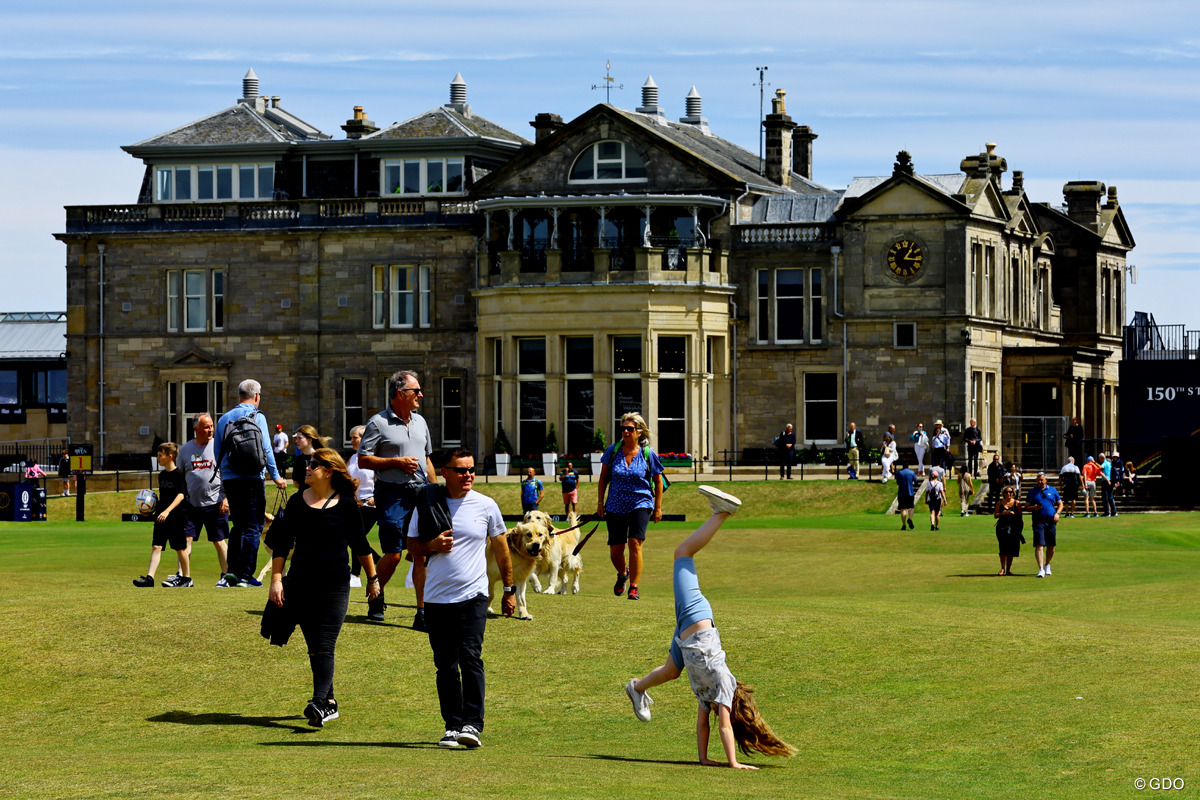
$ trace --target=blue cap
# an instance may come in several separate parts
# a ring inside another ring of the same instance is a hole
[[[1091,456],[1089,456],[1086,458],[1086,462],[1090,462],[1094,460],[1095,459]]]

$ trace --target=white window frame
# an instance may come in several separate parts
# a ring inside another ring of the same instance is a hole
[[[914,350],[918,349],[917,332],[918,334],[917,323],[913,322],[893,322],[893,348],[901,350]],[[900,331],[901,327],[909,328],[912,332],[912,339],[913,343],[910,345],[904,345],[900,344]]]
[[[206,331],[208,327],[208,318],[207,311],[208,303],[207,290],[209,282],[206,275],[207,270],[195,269],[182,270],[182,321],[183,331],[189,333]],[[198,325],[193,324],[193,320],[190,313],[189,306],[192,300],[198,301],[201,318]],[[201,292],[197,294],[190,293],[188,276],[198,276]]]
[[[432,294],[432,271],[430,265],[394,264],[390,265],[373,265],[371,269],[371,323],[373,328],[410,329],[431,327],[433,311]],[[407,320],[401,321],[399,311],[403,303],[411,312]],[[405,279],[402,285],[401,276]]]
[[[270,200],[274,198],[275,162],[231,162],[182,165],[159,165],[155,167],[154,196],[157,203],[208,203],[226,201]],[[241,194],[241,173],[243,169],[252,169],[254,186],[251,195]],[[200,199],[200,173],[210,173],[212,177],[212,197]],[[220,170],[230,170],[231,184],[229,196],[222,196],[218,188]],[[187,173],[189,182],[188,197],[178,197],[178,173]],[[271,187],[265,187],[265,173],[270,171]],[[164,176],[168,177],[164,184]]]
[[[627,177],[629,162],[626,154],[630,146],[620,140],[606,139],[591,144],[572,163],[568,173],[568,184],[575,184],[645,183],[649,180],[647,176],[637,177]],[[620,164],[621,178],[601,178],[579,179],[570,177],[574,172],[577,164],[584,158],[592,158],[592,175],[596,176],[602,163],[607,165]],[[614,143],[621,147],[620,158],[600,158],[600,146]],[[642,163],[642,171],[646,169],[645,163],[636,152],[634,153]]]
[[[762,344],[803,345],[801,344],[822,344],[825,313],[824,296],[824,269],[820,267],[778,267],[757,269],[754,282],[755,292],[754,306],[756,317],[754,329],[755,343]],[[799,300],[804,323],[800,339],[784,339],[779,337],[779,303],[780,299]],[[778,276],[781,270],[801,272],[800,294],[780,298]],[[813,294],[813,275],[820,271],[822,294]],[[766,275],[767,297],[762,297],[762,278]],[[819,306],[821,310],[821,323],[816,323],[814,311]],[[769,339],[762,338],[764,315]]]
[[[392,159],[381,159],[380,180],[380,197],[398,195],[416,196],[433,195],[461,195],[465,193],[465,158],[460,157]],[[418,169],[418,186],[424,190],[410,192],[405,190],[404,180],[406,164],[416,164]],[[438,191],[429,187],[430,164],[440,165],[442,172],[442,188]],[[457,166],[459,171],[460,188],[453,191],[445,189],[451,165]],[[399,171],[399,181],[394,188],[389,188],[388,172],[392,167]]]
[[[800,385],[802,394],[800,416],[797,422],[802,430],[798,443],[823,445],[838,444],[838,425],[836,421],[841,409],[841,397],[842,389],[839,371],[815,369],[806,371],[800,376]],[[807,407],[811,403],[832,403],[834,407],[835,424],[834,429],[834,439],[816,439],[811,436],[808,427]],[[807,391],[807,378],[811,375],[834,375],[834,399],[809,399]]]
[[[167,332],[178,332],[180,323],[179,319],[180,307],[180,274],[178,270],[169,270],[167,274]]]

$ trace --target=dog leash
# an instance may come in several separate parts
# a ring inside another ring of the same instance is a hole
[[[600,526],[598,522],[582,539],[572,552],[572,555],[578,555],[587,542]]]
[[[561,535],[581,528],[588,523],[593,521],[596,518],[589,516],[585,516],[581,521],[572,527],[566,529],[560,530],[551,529],[551,535],[554,536]]]

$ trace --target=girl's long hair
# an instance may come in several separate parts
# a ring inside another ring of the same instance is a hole
[[[327,447],[331,439],[328,437],[322,437],[312,425],[303,425],[298,428],[296,432],[302,434],[309,439],[313,446],[318,449]]]
[[[309,462],[314,463],[327,467],[331,472],[330,480],[332,488],[341,496],[353,499],[358,487],[358,482],[348,472],[347,466],[343,458],[336,450],[329,448],[321,448],[314,451]]]
[[[756,751],[765,755],[790,757],[798,753],[797,749],[781,740],[772,730],[760,714],[753,698],[754,688],[741,682],[737,681],[730,714],[732,729],[740,751],[746,755]]]

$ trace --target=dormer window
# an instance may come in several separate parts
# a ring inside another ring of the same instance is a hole
[[[646,182],[645,164],[635,151],[621,142],[609,140],[595,143],[582,153],[572,168],[569,181],[574,183]]]
[[[383,160],[382,180],[383,184],[381,188],[383,194],[405,194],[414,195],[437,194],[462,194],[463,187],[464,162],[462,158],[416,158],[412,159]]]

